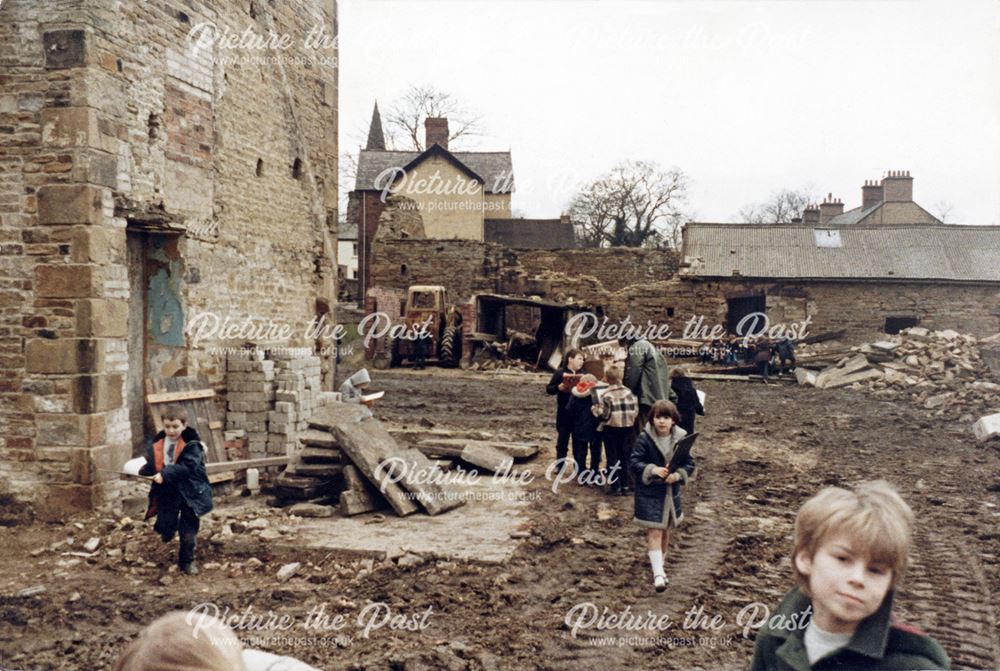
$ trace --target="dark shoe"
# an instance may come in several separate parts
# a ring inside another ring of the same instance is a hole
[[[180,569],[184,574],[189,575],[196,575],[200,572],[195,562],[180,565]]]

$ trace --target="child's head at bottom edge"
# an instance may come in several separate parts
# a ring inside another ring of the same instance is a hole
[[[138,638],[129,645],[117,661],[113,671],[243,671],[242,644],[232,630],[217,619],[204,613],[191,611],[169,613],[156,620],[143,631]]]
[[[853,491],[837,487],[824,488],[805,503],[799,511],[795,523],[795,540],[792,562],[799,586],[812,600],[814,622],[819,628],[832,633],[852,633],[860,622],[877,611],[890,591],[898,585],[907,567],[913,515],[910,508],[891,485],[883,480],[861,483]]]

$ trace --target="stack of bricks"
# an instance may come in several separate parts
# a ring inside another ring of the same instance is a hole
[[[226,426],[227,430],[245,429],[249,455],[252,458],[262,457],[268,454],[268,416],[275,398],[275,361],[264,360],[264,352],[260,350],[248,350],[237,354],[230,354],[227,359],[227,407]]]
[[[293,454],[298,448],[298,433],[307,429],[307,422],[316,406],[321,390],[321,362],[319,357],[311,355],[308,351],[281,350],[268,352],[268,356],[275,362],[275,399],[274,408],[269,414],[267,445],[267,454],[280,456]]]

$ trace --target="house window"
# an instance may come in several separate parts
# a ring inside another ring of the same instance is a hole
[[[894,317],[886,317],[885,321],[884,332],[887,334],[897,334],[902,330],[910,327],[919,325],[919,318],[915,316],[896,316]]]
[[[675,312],[673,307],[668,307],[666,310],[666,316],[669,317],[673,317]]]
[[[359,243],[355,242],[352,245],[352,255],[355,257],[359,256],[358,255],[358,244]]]

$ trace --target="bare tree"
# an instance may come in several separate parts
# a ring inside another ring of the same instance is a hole
[[[803,209],[811,202],[817,202],[817,198],[806,188],[791,190],[786,188],[775,192],[767,201],[748,205],[741,209],[737,215],[737,222],[742,223],[765,224],[782,223],[790,223],[793,218],[801,217]]]
[[[949,220],[953,220],[955,211],[955,205],[951,202],[942,200],[935,203],[932,207],[932,213],[943,223],[949,223]]]
[[[688,179],[684,173],[676,168],[665,170],[653,162],[632,160],[619,163],[607,174],[584,187],[570,203],[569,211],[576,227],[577,238],[582,245],[590,247],[616,246],[677,248],[685,215],[682,208],[686,202]]]
[[[420,151],[425,149],[423,139],[423,123],[427,117],[443,117],[448,119],[449,131],[449,148],[453,148],[454,143],[482,133],[481,118],[465,109],[451,94],[441,91],[430,85],[410,86],[407,92],[393,103],[385,117],[386,126],[385,131],[387,146],[393,149]]]

